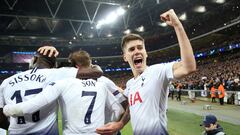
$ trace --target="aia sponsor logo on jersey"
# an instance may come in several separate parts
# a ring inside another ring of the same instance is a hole
[[[134,105],[138,103],[142,103],[142,99],[139,93],[139,91],[135,92],[137,93],[130,94],[130,95],[129,99],[130,97],[129,104],[130,106]]]

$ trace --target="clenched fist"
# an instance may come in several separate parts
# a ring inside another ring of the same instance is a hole
[[[160,15],[161,20],[165,22],[167,24],[174,27],[181,26],[181,23],[174,11],[175,10],[171,9],[166,12]]]

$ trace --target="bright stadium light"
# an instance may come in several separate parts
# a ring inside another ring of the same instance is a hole
[[[225,3],[225,0],[214,0],[212,1],[218,4],[221,4]]]
[[[194,8],[194,11],[200,13],[206,12],[206,7],[204,6],[198,6]]]
[[[126,12],[125,9],[124,9],[121,7],[120,6],[117,10],[113,11],[109,14],[103,19],[101,19],[101,20],[97,22],[96,27],[98,29],[99,29],[104,25],[109,24],[114,22],[119,18],[117,17],[121,16]]]
[[[117,15],[121,16],[122,15],[126,12],[122,7],[119,7],[116,11]]]
[[[126,30],[122,33],[126,34],[130,34],[131,32],[131,30],[129,29]]]
[[[136,31],[140,32],[144,32],[144,26],[141,26],[137,28]]]
[[[107,37],[112,37],[112,34],[108,34]]]
[[[166,27],[168,25],[164,22],[162,23],[160,22],[157,24],[162,27]]]
[[[186,13],[183,13],[183,14],[179,16],[179,19],[183,21],[184,21],[188,18],[187,17]]]
[[[118,16],[117,16],[116,12],[111,12],[106,18],[106,24],[108,24],[116,21],[116,20]]]

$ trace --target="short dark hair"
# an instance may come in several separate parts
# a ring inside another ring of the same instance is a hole
[[[48,55],[50,52],[49,50],[46,55],[41,54],[37,52],[34,56],[34,58],[35,56],[37,61],[35,62],[44,62],[48,64],[50,68],[52,68],[56,66],[56,57],[54,56],[48,57]]]
[[[56,67],[56,65],[57,61],[55,56],[49,57],[48,56],[48,55],[50,51],[48,51],[46,55],[41,54],[38,52],[36,52],[36,53],[33,57],[30,63],[29,64],[29,68],[31,69],[35,67],[46,68],[52,68]]]
[[[91,64],[91,58],[89,54],[90,53],[85,52],[87,51],[81,50],[77,50],[79,51],[76,51],[70,54],[69,57],[69,61],[70,61],[72,66],[76,67],[76,65],[79,65],[85,67],[89,67]]]
[[[133,33],[125,35],[122,39],[121,45],[122,51],[124,51],[124,47],[125,49],[127,43],[134,40],[140,40],[144,42],[143,36],[142,38],[139,34],[134,34]]]

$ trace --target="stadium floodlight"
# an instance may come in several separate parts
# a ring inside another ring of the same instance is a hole
[[[112,34],[109,33],[107,36],[108,37],[112,37]]]
[[[96,25],[96,29],[100,29],[102,25],[103,25],[107,22],[103,19],[99,21],[98,22]]]
[[[15,36],[11,35],[7,37],[11,38],[15,38]]]
[[[30,39],[36,39],[38,37],[33,36],[30,36]]]
[[[35,18],[32,18],[29,20],[33,23],[35,23],[39,20]]]
[[[121,7],[120,7],[116,10],[116,14],[119,16],[123,15],[126,11]]]
[[[130,34],[131,32],[131,30],[129,29],[126,30],[122,33],[126,34]]]
[[[96,27],[98,29],[99,29],[104,25],[109,24],[114,22],[119,18],[117,17],[121,16],[126,12],[124,8],[120,7],[116,10],[114,11],[113,11],[109,14],[103,19],[101,19],[101,20],[97,22]]]
[[[73,39],[76,40],[76,37],[74,35]]]
[[[206,7],[204,6],[198,6],[194,8],[194,11],[200,13],[206,12]]]
[[[136,31],[140,32],[144,32],[144,26],[141,26],[137,28]]]
[[[158,25],[164,27],[168,26],[167,25],[165,22],[161,23],[160,21],[158,24]]]
[[[225,3],[225,0],[214,0],[212,1],[218,4],[221,4]]]
[[[116,13],[117,12],[111,12],[106,18],[105,23],[108,24],[109,24],[116,21],[118,16]]]
[[[179,16],[179,19],[183,21],[185,21],[187,18],[186,12],[183,13],[183,14]]]
[[[92,38],[95,36],[92,34],[91,34],[87,37]]]

